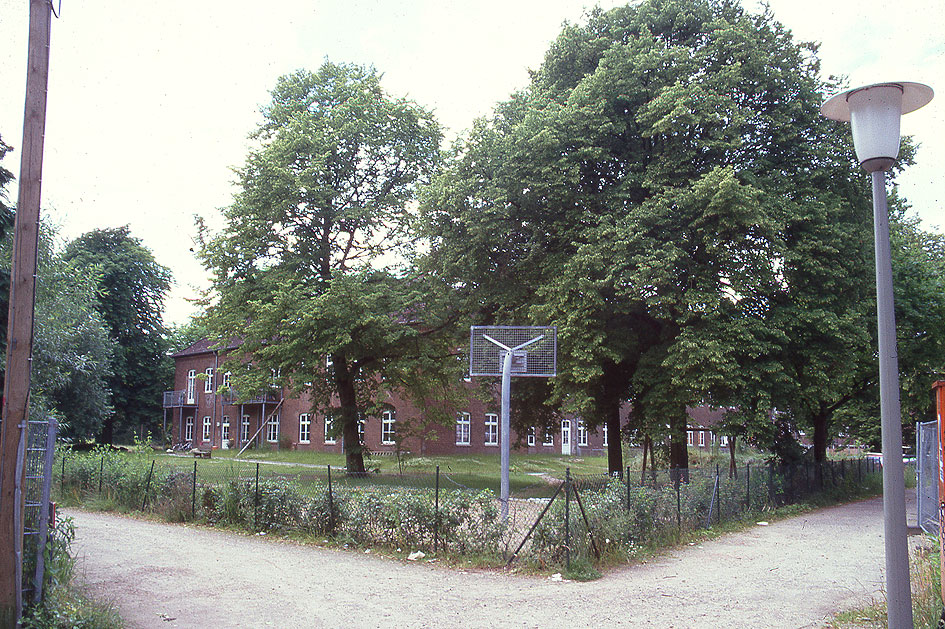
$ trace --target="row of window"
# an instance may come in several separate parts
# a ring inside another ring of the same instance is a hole
[[[706,430],[689,430],[687,433],[687,444],[690,446],[695,446],[697,441],[699,447],[704,447],[709,444],[716,444],[716,435],[712,431]],[[724,435],[718,436],[719,445],[722,447],[728,447],[728,437]]]
[[[471,445],[471,414],[467,412],[459,412],[456,417],[456,445],[465,446]],[[491,413],[486,413],[484,417],[484,445],[491,446],[497,446],[499,436],[498,415]],[[563,446],[570,446],[572,421],[566,419],[561,421],[561,438]],[[577,438],[579,446],[588,446],[588,430],[583,420],[577,420]],[[545,429],[543,436],[542,446],[554,446],[554,431],[550,429]],[[526,436],[527,446],[536,446],[536,428],[530,427]],[[608,432],[607,425],[602,425],[604,447],[608,446]]]
[[[391,410],[384,410],[381,417],[381,444],[386,445],[395,445],[395,413]],[[299,443],[306,444],[311,443],[313,416],[307,413],[299,415]],[[280,420],[277,415],[266,424],[266,440],[273,443],[278,442],[280,430]],[[332,416],[325,416],[324,423],[324,444],[336,444],[336,437],[333,428],[333,420]],[[243,415],[240,427],[240,442],[244,443],[249,440],[250,415]],[[194,416],[185,417],[184,436],[184,441],[194,441]],[[212,420],[211,416],[204,416],[202,430],[202,441],[207,442],[211,441],[212,425]],[[221,439],[227,442],[230,438],[230,421],[229,416],[223,415],[221,423]],[[364,443],[365,422],[362,418],[358,423],[358,433],[360,442]]]

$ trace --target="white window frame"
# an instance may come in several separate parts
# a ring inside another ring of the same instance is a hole
[[[720,446],[723,447],[727,447],[729,444],[729,439],[727,435],[721,435],[719,439]]]
[[[185,424],[184,441],[189,442],[193,442],[194,432],[194,416],[187,416],[185,419]]]
[[[248,441],[249,437],[250,415],[242,415],[241,419],[240,436],[240,442],[244,444]]]
[[[526,437],[527,446],[532,447],[536,445],[536,428],[533,426],[529,428]]]
[[[221,422],[221,445],[226,442],[230,440],[230,421],[228,415],[223,415]]]
[[[204,384],[204,393],[212,393],[214,389],[213,390],[214,378],[214,368],[210,367],[205,370],[206,378]]]
[[[456,416],[456,445],[461,446],[467,446],[471,445],[471,415],[467,412],[459,412]]]
[[[603,440],[602,444],[605,448],[609,446],[609,431],[607,423],[604,423],[602,427],[603,429]]]
[[[307,413],[303,413],[299,415],[299,444],[307,444],[311,443],[311,414]]]
[[[392,445],[396,444],[395,435],[396,437],[395,426],[396,419],[394,410],[384,410],[382,413],[381,440],[382,445]]]
[[[196,400],[196,370],[193,369],[188,372],[186,388],[186,402],[189,404],[195,404]]]
[[[202,442],[208,442],[211,440],[212,432],[212,416],[203,416],[202,435]]]
[[[695,442],[694,431],[692,430],[687,430],[687,445],[690,446],[694,446]]]
[[[544,432],[542,446],[554,446],[554,432],[551,428],[546,428]]]
[[[577,420],[578,446],[588,446],[588,431],[585,422],[582,420]]]
[[[706,431],[701,430],[699,431],[698,442],[699,447],[705,447],[706,445]]]
[[[266,440],[270,443],[278,443],[280,434],[280,415],[277,413],[275,417],[266,424]]]
[[[569,446],[571,437],[571,421],[567,419],[561,420],[561,429],[562,447]]]
[[[337,443],[337,437],[331,433],[333,426],[334,418],[330,415],[325,415],[324,420],[324,443],[329,445]]]
[[[499,417],[496,413],[486,413],[484,423],[484,445],[489,446],[498,446],[499,429],[498,425]]]
[[[222,375],[221,386],[228,388],[230,387],[231,373],[229,370]]]
[[[359,445],[363,445],[365,442],[365,424],[367,424],[359,412],[358,417],[357,427],[358,431],[358,441]]]

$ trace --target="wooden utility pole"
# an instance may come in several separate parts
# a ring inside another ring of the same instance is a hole
[[[0,627],[15,627],[22,611],[23,493],[24,453],[28,415],[35,293],[35,285],[45,122],[52,8],[50,0],[30,0],[27,80],[18,200],[14,231],[14,244],[10,288],[5,381],[0,432]]]

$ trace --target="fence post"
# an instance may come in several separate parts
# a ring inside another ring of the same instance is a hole
[[[750,477],[750,461],[746,465],[746,511],[751,511],[751,500]]]
[[[196,514],[195,510],[196,506],[196,490],[197,468],[197,461],[195,458],[194,462],[194,466],[192,478],[192,520],[196,520]]]
[[[99,478],[98,491],[99,495],[101,494],[102,490],[103,479],[104,467],[104,453],[100,460],[100,474]]]
[[[328,487],[327,487],[329,507],[329,531],[333,535],[335,526],[334,515],[333,492],[331,473],[331,466],[327,465],[328,475]]]
[[[721,491],[721,483],[720,468],[719,464],[716,464],[716,503],[718,507],[717,512],[717,523],[721,523],[722,519],[722,512]]]
[[[570,467],[566,467],[565,494],[565,540],[566,562],[566,568],[570,570],[570,524],[569,519],[571,482]]]
[[[258,511],[260,495],[259,492],[259,467],[260,465],[257,461],[255,472],[254,503],[254,530],[258,530]],[[330,478],[330,466],[329,468],[329,480]]]
[[[627,499],[626,506],[628,513],[631,509],[631,497],[630,474],[630,468],[628,465],[626,476],[625,475],[627,490],[626,495]]]
[[[671,471],[676,493],[676,514],[678,534],[681,536],[681,477],[678,468],[674,467]]]
[[[143,497],[141,510],[144,511],[147,503],[148,494],[150,487],[152,477],[155,464],[155,459],[152,459],[152,464],[148,473],[145,491]]]
[[[435,554],[438,550],[439,515],[439,491],[440,465],[436,465],[435,492],[435,501],[434,524],[434,552]]]

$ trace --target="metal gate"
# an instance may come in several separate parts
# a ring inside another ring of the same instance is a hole
[[[939,529],[939,521],[938,472],[939,468],[938,457],[939,448],[938,437],[938,426],[936,421],[916,423],[916,437],[917,443],[916,452],[918,525],[928,534],[938,535]]]

